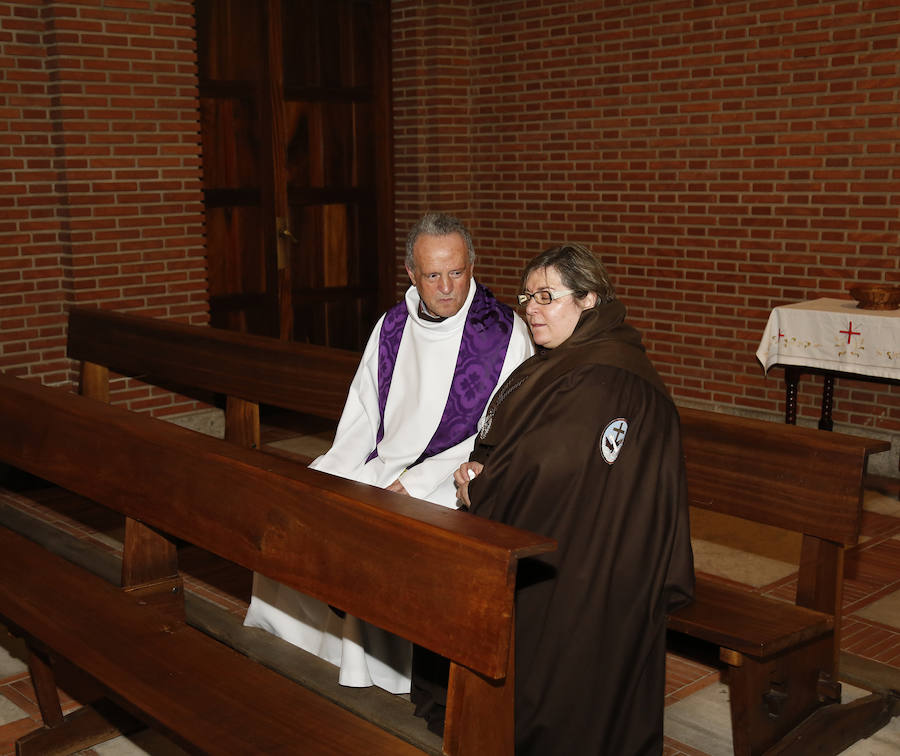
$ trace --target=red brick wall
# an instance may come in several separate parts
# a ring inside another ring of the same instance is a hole
[[[679,402],[776,418],[784,410],[780,369],[765,378],[754,354],[772,306],[822,296],[842,297],[853,280],[900,283],[900,5],[892,1],[694,2],[690,0],[546,2],[475,0],[395,0],[393,4],[397,221],[399,234],[426,208],[454,210],[470,223],[479,253],[478,276],[509,302],[524,261],[551,245],[578,240],[602,254],[634,321],[644,332],[649,351]],[[838,380],[835,421],[900,435],[900,387]],[[801,422],[818,416],[819,383],[808,377],[800,385]]]
[[[425,208],[449,209],[470,222],[480,254],[478,276],[509,302],[523,261],[552,244],[577,239],[601,252],[656,362],[679,402],[775,417],[783,408],[780,370],[765,379],[754,355],[769,310],[777,304],[820,296],[842,296],[851,280],[900,282],[898,163],[900,96],[900,9],[896,2],[721,2],[606,0],[537,3],[524,0],[392,0],[398,289],[403,288],[402,233]],[[71,303],[91,303],[193,322],[207,322],[192,2],[148,0],[0,1],[0,369],[55,385],[73,378],[64,354],[65,312]],[[835,416],[838,423],[900,435],[900,387],[838,381]],[[801,421],[817,415],[818,383],[808,378],[801,386]],[[172,397],[134,392],[130,406],[172,412]]]
[[[91,304],[195,323],[206,323],[207,309],[192,2],[151,0],[56,2],[20,0],[0,3],[0,280],[0,371],[61,385],[74,377],[65,353],[65,317],[70,304]],[[134,384],[115,396],[133,409],[174,412],[184,400]]]

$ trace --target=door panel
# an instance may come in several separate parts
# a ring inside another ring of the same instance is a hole
[[[208,158],[204,164],[204,178],[206,187],[223,189],[257,186],[259,173],[259,162],[256,146],[258,139],[255,126],[258,120],[252,99],[229,95],[223,92],[218,95],[201,98],[200,104],[204,157]]]
[[[387,0],[196,0],[211,316],[214,325],[360,350],[376,318],[393,298],[393,211],[390,150],[389,8]]]
[[[233,0],[198,0],[196,7],[200,88],[200,107],[211,324],[217,327],[270,334],[275,333],[274,299],[270,290],[272,272],[263,240],[262,228],[266,220],[262,191],[263,171],[260,148],[261,116],[260,88],[263,72],[259,51],[264,39],[263,18],[256,4]]]
[[[297,242],[291,256],[295,338],[359,350],[380,309],[378,299],[378,223],[373,109],[377,101],[373,89],[373,39],[375,4],[370,2],[323,0],[305,3],[303,11],[285,22],[285,122],[287,126],[288,203]],[[293,45],[287,42],[296,33]]]
[[[263,38],[262,16],[259,3],[242,0],[207,0],[203,2],[195,2],[196,23],[198,38],[198,61],[200,80],[253,82],[257,80],[260,66],[260,52],[259,45]]]
[[[375,16],[387,13],[387,4],[370,0],[282,0],[285,47],[284,51],[285,87],[323,87],[328,88],[371,87],[376,69],[373,65],[374,34],[383,19]]]
[[[292,267],[297,283],[293,295],[295,314],[295,338],[316,343],[324,343],[345,348],[361,349],[381,309],[372,295],[372,282],[377,276],[377,257],[366,246],[365,229],[373,227],[374,220],[357,204],[303,204],[292,207],[292,226],[298,230],[298,240],[292,260]],[[307,250],[319,250],[319,254],[309,254]],[[339,337],[343,342],[335,343]]]

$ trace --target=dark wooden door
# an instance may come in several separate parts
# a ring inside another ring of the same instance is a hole
[[[211,322],[219,327],[359,350],[379,313],[393,300],[394,267],[390,111],[390,37],[388,0],[196,0]]]

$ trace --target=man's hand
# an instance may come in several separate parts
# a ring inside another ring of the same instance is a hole
[[[399,478],[393,482],[393,483],[386,487],[386,491],[387,490],[403,494],[404,495],[409,495],[407,491],[402,484]]]

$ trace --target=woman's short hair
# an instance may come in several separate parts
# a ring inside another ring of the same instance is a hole
[[[428,212],[410,229],[407,237],[405,262],[408,269],[415,270],[414,249],[415,244],[420,235],[446,236],[457,232],[463,238],[468,252],[468,260],[470,265],[475,262],[475,252],[473,242],[470,233],[463,223],[456,217],[444,213]]]
[[[592,292],[597,295],[597,306],[614,301],[616,297],[614,287],[609,279],[607,271],[599,258],[587,248],[579,244],[565,244],[548,249],[531,260],[524,269],[521,281],[523,290],[526,279],[532,272],[550,267],[557,271],[564,286],[574,291],[574,296],[580,300]]]

